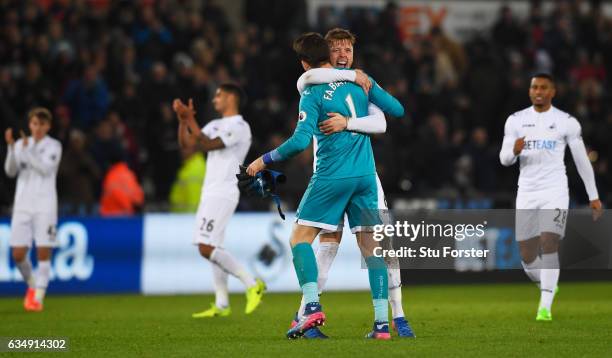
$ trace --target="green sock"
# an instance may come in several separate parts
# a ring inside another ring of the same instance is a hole
[[[299,243],[292,248],[294,268],[295,268],[299,283],[304,295],[305,303],[318,302],[318,288],[317,286],[318,272],[316,260],[314,252],[310,244],[306,243]]]
[[[371,256],[365,259],[368,269],[369,279],[375,314],[375,321],[386,322],[388,321],[388,305],[387,301],[388,297],[388,283],[387,268],[383,259],[379,257]]]

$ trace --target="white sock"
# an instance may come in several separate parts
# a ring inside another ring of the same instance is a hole
[[[395,287],[393,288],[389,288],[388,299],[392,311],[392,315],[393,319],[400,317],[405,317],[402,305],[402,296],[401,287]]]
[[[399,268],[399,262],[397,258],[393,258],[396,260],[386,260],[388,267],[388,288],[389,286],[388,295],[388,300],[391,307],[392,315],[393,318],[404,317],[404,314],[402,304],[401,279],[401,272]]]
[[[399,261],[398,258],[386,258],[385,263],[387,264],[388,280],[388,287],[390,288],[401,287],[401,273],[399,265]]]
[[[30,260],[28,256],[25,259],[20,262],[17,262],[16,265],[22,276],[24,280],[27,284],[29,288],[35,288],[35,280],[34,276],[32,272],[32,265]]]
[[[228,275],[226,271],[225,271],[216,264],[213,263],[212,265],[214,288],[215,286],[215,305],[219,308],[226,308],[229,306],[228,285],[227,287]]]
[[[339,247],[339,243],[333,242],[324,242],[320,244],[316,254],[317,265],[318,271],[318,285],[319,295],[323,290],[327,281],[330,268],[336,256]]]
[[[305,300],[303,294],[302,296],[300,306],[297,312],[297,320],[299,321],[302,317],[304,312],[305,306]]]
[[[521,261],[522,265],[527,276],[540,288],[541,274],[542,262],[539,256],[537,256],[535,260],[528,264],[523,261]]]
[[[540,308],[547,308],[550,312],[554,297],[554,292],[558,284],[559,274],[560,274],[558,253],[554,253],[546,254],[542,254],[541,261],[541,268],[542,266],[540,277],[541,281],[540,288],[541,289]]]
[[[318,273],[318,277],[317,286],[318,284],[319,295],[321,294],[326,284],[328,277],[329,270],[338,251],[339,243],[333,242],[321,242],[316,253],[316,257]],[[303,312],[305,307],[305,301],[302,295],[301,303],[297,313],[298,320],[303,316]]]
[[[255,286],[256,282],[252,275],[245,270],[244,268],[230,253],[223,249],[219,248],[215,248],[212,253],[210,257],[210,261],[216,264],[223,270],[239,279],[246,287],[250,287]]]
[[[50,276],[51,264],[50,259],[45,261],[38,261],[38,264],[36,277],[36,281],[35,298],[38,302],[43,303]]]

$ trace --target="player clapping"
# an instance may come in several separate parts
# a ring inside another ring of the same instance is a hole
[[[23,307],[28,311],[42,311],[45,294],[48,286],[51,269],[51,258],[52,250],[56,245],[57,205],[56,176],[62,153],[61,143],[47,135],[51,127],[52,117],[50,111],[44,108],[34,108],[28,114],[28,125],[32,135],[28,137],[22,131],[20,140],[14,141],[12,128],[5,131],[5,138],[8,148],[4,169],[8,177],[17,177],[17,182],[11,224],[10,244],[13,258],[24,280],[28,286]],[[34,240],[38,262],[37,272],[35,276],[28,254]]]
[[[200,255],[211,262],[216,299],[209,309],[193,314],[194,319],[219,316],[228,316],[231,312],[229,302],[227,282],[229,274],[239,279],[246,287],[246,304],[245,313],[250,314],[257,308],[261,301],[265,287],[262,281],[253,277],[230,252],[223,248],[226,227],[237,206],[240,194],[238,189],[236,176],[239,165],[243,164],[251,144],[251,128],[238,111],[243,97],[241,88],[233,84],[223,84],[217,89],[213,102],[214,108],[222,117],[208,123],[204,128],[200,129],[195,119],[195,111],[192,100],[186,105],[177,99],[172,104],[179,121],[178,136],[180,147],[196,148],[207,153],[206,172],[200,202],[196,216],[195,231],[193,243],[197,245]]]

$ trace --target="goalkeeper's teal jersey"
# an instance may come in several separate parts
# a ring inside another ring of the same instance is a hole
[[[375,164],[369,135],[345,131],[326,136],[318,128],[319,123],[329,118],[328,113],[334,112],[354,118],[367,116],[369,100],[384,111],[395,116],[402,116],[404,111],[400,103],[393,97],[386,92],[372,80],[373,85],[368,96],[360,87],[350,82],[340,82],[310,86],[302,94],[299,107],[299,116],[298,123],[293,136],[277,149],[282,159],[288,159],[306,148],[314,136],[316,160],[313,177],[333,179],[356,177],[375,174]]]

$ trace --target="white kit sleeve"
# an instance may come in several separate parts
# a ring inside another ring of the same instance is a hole
[[[387,124],[383,111],[377,106],[371,103],[370,103],[368,107],[368,116],[349,119],[347,126],[347,130],[367,134],[378,134],[386,132]]]
[[[510,166],[516,163],[517,157],[513,151],[515,141],[518,139],[516,132],[513,126],[512,115],[506,121],[504,129],[504,135],[502,145],[499,156],[501,164],[505,166]]]
[[[342,70],[330,68],[318,68],[314,69],[311,69],[303,73],[299,78],[297,82],[297,88],[300,95],[308,85],[322,84],[327,83],[343,81],[347,81],[354,82],[356,78],[356,72],[352,70]]]
[[[597,200],[599,197],[595,181],[594,171],[587,154],[586,148],[582,139],[580,125],[575,118],[571,118],[566,139],[576,166],[578,172],[583,182],[590,201]]]

